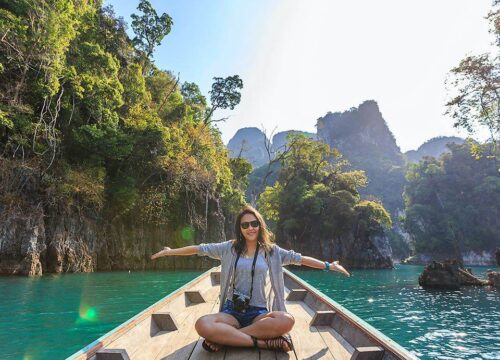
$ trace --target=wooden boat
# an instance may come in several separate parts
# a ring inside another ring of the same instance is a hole
[[[209,353],[202,348],[203,339],[199,337],[194,328],[195,321],[202,315],[219,311],[220,266],[206,272],[71,356],[67,359],[117,360],[122,359],[220,359],[231,360],[259,359],[258,350],[251,348],[237,348],[227,347],[216,353]],[[348,359],[369,360],[413,359],[417,358],[395,342],[289,271],[284,269],[286,303],[287,309],[295,318],[295,324],[290,334],[297,354],[261,350],[261,359],[309,359]]]

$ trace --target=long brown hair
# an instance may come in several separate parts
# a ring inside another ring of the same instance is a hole
[[[249,205],[245,205],[240,211],[236,219],[235,224],[235,240],[233,244],[233,248],[235,249],[236,253],[241,254],[245,248],[246,244],[245,239],[241,231],[240,224],[242,217],[246,214],[253,214],[260,223],[258,236],[257,240],[261,247],[265,248],[265,251],[271,253],[273,244],[274,236],[270,230],[268,230],[267,226],[264,219],[260,213],[256,209]]]

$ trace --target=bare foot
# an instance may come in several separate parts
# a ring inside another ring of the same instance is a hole
[[[219,344],[211,342],[207,340],[205,340],[206,344],[215,352],[219,351],[223,346]]]

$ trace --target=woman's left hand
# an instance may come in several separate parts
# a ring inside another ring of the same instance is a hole
[[[340,265],[338,261],[335,261],[331,263],[331,268],[332,270],[337,271],[343,274],[348,277],[350,277],[350,273],[342,266]]]

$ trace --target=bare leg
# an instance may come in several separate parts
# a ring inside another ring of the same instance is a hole
[[[238,330],[240,326],[239,322],[231,315],[224,313],[217,313],[203,316],[196,321],[195,328],[199,335],[203,337],[211,343],[224,344],[222,345],[249,347],[253,345],[253,341],[250,335],[244,333]]]
[[[197,320],[195,327],[199,335],[205,338],[209,344],[214,350],[218,350],[217,344],[233,346],[250,347],[254,345],[251,336],[264,339],[276,337],[280,336],[288,332],[293,326],[294,320],[291,315],[284,312],[273,312],[257,316],[251,325],[239,330],[240,325],[234,317],[225,313],[221,313],[206,315]],[[258,340],[258,346],[262,348],[266,348],[266,343],[262,340]],[[286,342],[283,347],[283,351],[291,351]]]
[[[250,325],[240,329],[241,332],[262,339],[268,339],[277,337],[286,334],[292,329],[295,321],[292,315],[286,312],[278,311],[275,311],[257,316]]]

